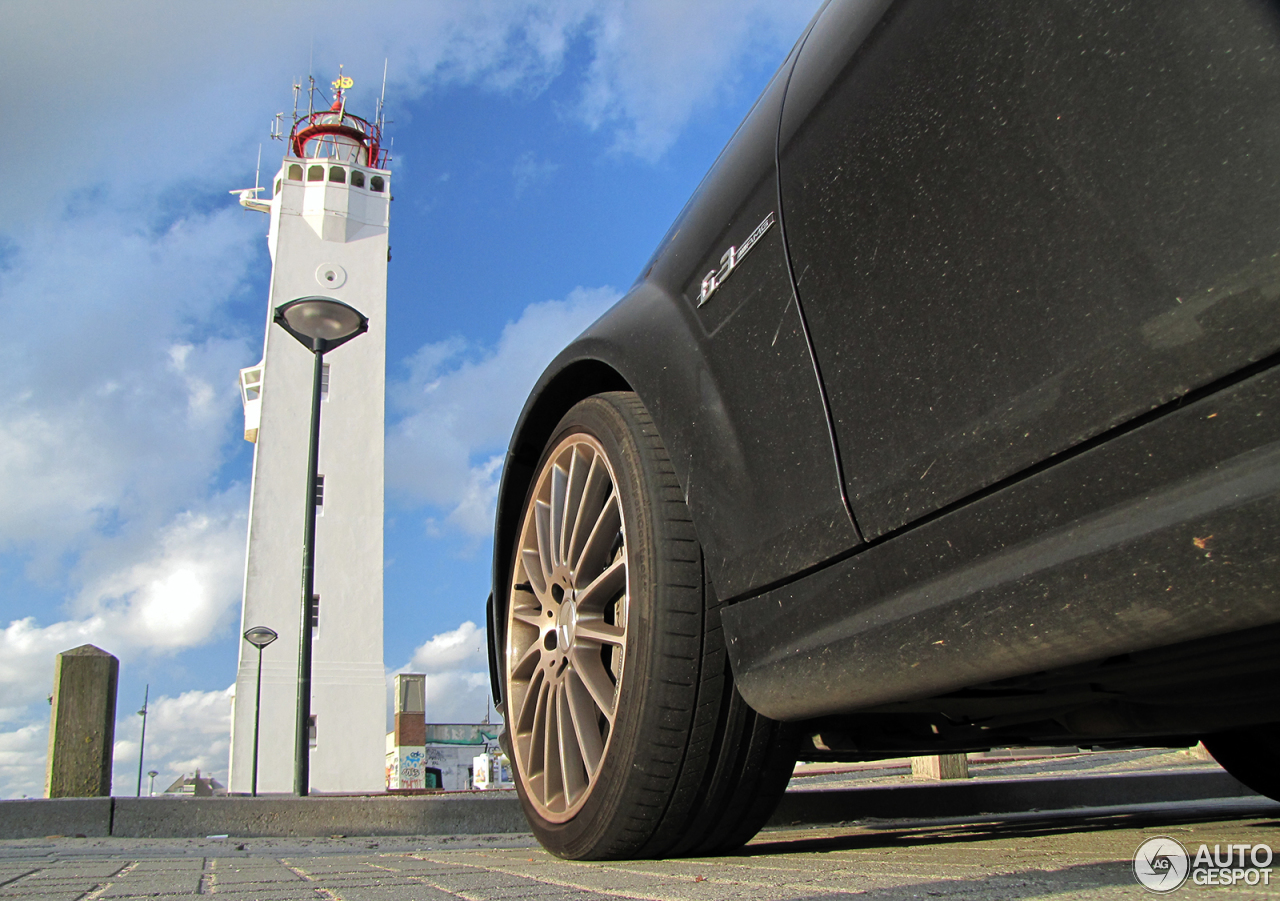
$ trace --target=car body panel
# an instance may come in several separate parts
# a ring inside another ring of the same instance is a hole
[[[722,615],[737,686],[753,708],[778,719],[803,719],[948,693],[970,685],[1280,621],[1280,548],[1274,538],[1280,528],[1280,369],[1274,368],[1156,416],[1151,421],[1082,450],[1070,458],[863,551],[812,576],[732,606]]]
[[[828,391],[851,504],[865,538],[876,538],[1274,352],[1280,345],[1280,38],[1276,6],[1251,0],[1182,2],[1152,7],[1118,2],[900,0],[836,75],[826,46],[812,38],[799,56],[792,83],[817,84],[787,97],[780,154],[783,208],[799,295]],[[863,14],[868,3],[833,4],[826,16]]]
[[[634,391],[644,400],[660,431],[696,522],[707,565],[720,591],[740,593],[790,573],[797,564],[812,565],[847,549],[857,539],[841,498],[823,411],[795,305],[778,293],[777,260],[772,277],[747,270],[757,256],[763,264],[770,252],[781,254],[777,243],[763,239],[734,280],[758,293],[709,335],[703,330],[692,305],[649,282],[640,283],[556,359],[533,394],[538,398],[564,381],[576,382],[582,365],[606,366],[617,375],[617,385]],[[521,499],[542,446],[523,428],[508,457],[518,463],[525,487],[513,489],[504,476],[503,494],[518,493]],[[717,353],[732,340],[733,355]],[[780,385],[788,387],[783,403],[777,391]]]

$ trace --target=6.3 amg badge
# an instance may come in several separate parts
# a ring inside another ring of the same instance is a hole
[[[761,221],[741,245],[730,247],[721,258],[719,269],[708,272],[701,283],[697,306],[702,307],[726,280],[747,254],[775,222],[774,212],[770,211],[763,221]]]

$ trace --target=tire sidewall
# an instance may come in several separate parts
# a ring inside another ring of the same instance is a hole
[[[615,721],[597,781],[582,808],[570,819],[560,824],[545,820],[529,800],[521,776],[515,780],[520,801],[535,835],[546,848],[559,856],[574,858],[605,856],[613,845],[639,843],[644,837],[629,834],[623,809],[649,778],[644,761],[637,758],[638,740],[662,727],[660,706],[650,698],[662,675],[654,672],[656,630],[663,611],[656,609],[661,599],[654,586],[662,583],[662,555],[657,554],[654,511],[644,498],[660,504],[651,466],[636,438],[641,427],[613,395],[599,395],[580,402],[563,417],[544,448],[526,494],[518,536],[523,534],[529,503],[552,452],[567,436],[584,432],[600,442],[613,469],[615,486],[620,497],[627,559],[629,603],[624,665]],[[520,538],[511,549],[512,565],[508,571],[514,574]],[[505,691],[510,693],[505,658],[502,673]],[[509,606],[511,587],[506,585]]]

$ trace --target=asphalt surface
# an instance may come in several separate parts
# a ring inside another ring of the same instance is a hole
[[[0,841],[0,897],[49,901],[120,898],[178,898],[215,893],[228,901],[419,901],[535,899],[683,901],[840,899],[968,898],[973,899],[1098,899],[1154,897],[1135,882],[1132,855],[1146,838],[1166,834],[1189,846],[1236,843],[1280,845],[1280,805],[1259,797],[991,816],[966,820],[868,820],[829,827],[767,830],[737,854],[726,857],[614,863],[579,863],[554,859],[523,834],[319,839],[198,839],[52,838]],[[1280,885],[1214,887],[1187,884],[1169,897],[1280,898]],[[1128,766],[1132,760],[1106,761],[1097,757],[1003,764],[1015,769],[1001,778],[1088,766]],[[867,778],[899,779],[892,767],[883,768]],[[1145,766],[1162,766],[1168,759],[1151,753]],[[833,782],[851,778],[848,772],[823,774]],[[1199,762],[1174,759],[1174,765],[1199,766]]]

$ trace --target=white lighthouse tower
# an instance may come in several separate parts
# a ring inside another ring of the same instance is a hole
[[[352,80],[339,76],[332,106],[295,115],[282,168],[273,180],[271,201],[256,199],[256,188],[241,193],[241,205],[270,213],[268,244],[273,262],[263,362],[240,373],[248,440],[255,443],[241,629],[266,626],[280,635],[262,654],[257,791],[268,793],[293,791],[303,550],[314,356],[272,320],[274,308],[296,298],[322,296],[345,302],[369,317],[368,331],[325,358],[322,401],[313,615],[310,787],[313,792],[381,791],[384,787],[385,675],[383,660],[383,525],[385,338],[390,176],[381,144],[380,112],[371,122],[347,112],[345,92]],[[232,720],[229,790],[249,793],[253,776],[258,651],[242,641]]]

